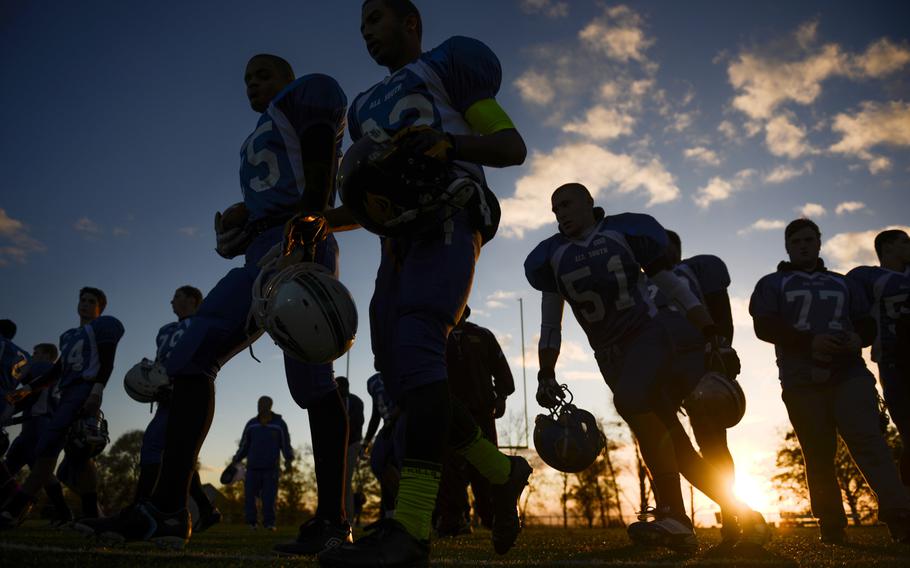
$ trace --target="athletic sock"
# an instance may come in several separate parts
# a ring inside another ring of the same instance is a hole
[[[194,470],[191,480],[189,492],[191,498],[195,501],[201,516],[206,516],[212,513],[212,504],[202,487],[200,478],[197,470]]]
[[[64,517],[71,517],[71,512],[64,498],[62,486],[59,482],[51,482],[45,485],[44,490],[48,497],[50,502],[59,516]]]
[[[140,464],[139,477],[137,481],[135,497],[133,502],[138,503],[149,498],[153,492],[160,472],[160,463],[154,463],[152,464]]]
[[[401,478],[398,496],[395,508],[394,518],[403,525],[407,532],[418,540],[425,541],[429,539],[432,522],[431,520],[440,483],[442,468],[441,463],[426,462],[415,460],[404,460],[401,473]]]
[[[493,485],[499,485],[504,483],[508,480],[511,469],[511,463],[507,456],[501,453],[495,445],[484,437],[479,427],[475,427],[475,434],[470,442],[459,448],[455,448],[456,452],[467,460],[484,477]]]
[[[345,405],[338,390],[334,390],[316,401],[308,405],[307,409],[312,441],[317,489],[317,503],[316,516],[334,522],[340,522],[345,519],[344,502],[345,466],[347,453],[348,425]]]
[[[182,510],[186,505],[190,481],[194,470],[199,451],[211,424],[214,411],[214,381],[205,375],[184,375],[174,377],[174,387],[166,432],[164,451],[159,478],[151,497],[152,504],[161,512],[170,513]]]
[[[81,495],[82,511],[83,518],[98,518],[98,509],[97,492],[87,492]]]

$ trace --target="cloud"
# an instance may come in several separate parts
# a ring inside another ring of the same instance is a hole
[[[863,202],[855,201],[848,201],[840,203],[836,206],[835,212],[837,215],[841,215],[855,212],[865,208],[866,206]]]
[[[876,174],[891,168],[890,159],[870,153],[870,149],[878,145],[901,146],[910,146],[910,103],[895,101],[884,103],[867,101],[860,104],[860,111],[853,114],[841,113],[836,115],[833,121],[832,130],[841,134],[841,139],[828,149],[832,152],[853,156],[866,161],[870,173]]]
[[[811,21],[802,25],[788,37],[774,42],[764,50],[742,51],[727,67],[729,82],[737,92],[732,105],[751,119],[769,120],[778,107],[790,101],[804,106],[813,103],[821,94],[823,81],[839,76],[855,79],[880,78],[899,71],[910,62],[910,49],[905,45],[898,46],[885,39],[877,40],[861,54],[850,54],[835,42],[818,46],[818,22]]]
[[[705,209],[709,207],[713,202],[726,200],[734,193],[743,189],[745,182],[755,175],[756,171],[752,169],[744,169],[736,173],[733,178],[726,179],[719,176],[712,177],[706,186],[698,189],[693,199],[699,207]]]
[[[608,58],[621,62],[631,61],[646,62],[645,50],[654,43],[653,39],[647,37],[643,28],[643,20],[640,15],[625,5],[618,5],[605,9],[603,16],[592,21],[579,32],[578,36],[586,47],[605,54]]]
[[[599,105],[590,109],[583,120],[566,124],[562,129],[565,132],[576,133],[595,141],[605,141],[631,133],[636,122],[634,117],[621,113],[614,109]]]
[[[182,227],[177,229],[177,232],[187,237],[192,238],[198,236],[199,227],[189,226],[187,227]]]
[[[827,263],[834,271],[844,273],[859,265],[878,265],[878,260],[874,248],[874,237],[883,230],[898,229],[910,233],[910,226],[893,225],[874,230],[855,232],[848,232],[836,234],[824,242],[821,252]]]
[[[0,266],[7,266],[11,260],[20,264],[27,262],[28,256],[33,253],[46,251],[46,246],[31,236],[27,225],[21,221],[10,217],[4,209],[0,208],[0,256]]]
[[[737,128],[731,121],[725,120],[718,125],[717,130],[728,140],[733,141],[737,141],[739,138],[739,133]]]
[[[812,171],[812,162],[808,162],[800,168],[797,168],[786,165],[781,165],[775,168],[769,173],[764,178],[765,183],[776,184],[783,183]]]
[[[699,146],[685,149],[683,153],[686,158],[701,162],[705,164],[716,166],[720,164],[720,159],[716,153],[712,150],[703,146]]]
[[[520,95],[525,102],[541,106],[546,105],[552,102],[556,95],[553,83],[547,75],[530,69],[518,77],[513,83],[518,90]]]
[[[73,224],[73,229],[79,232],[89,235],[96,235],[101,233],[101,229],[99,225],[88,217],[82,217]]]
[[[796,207],[795,210],[801,217],[808,218],[819,218],[824,216],[827,214],[827,210],[822,205],[815,203],[807,203],[800,207]]]
[[[597,381],[604,381],[603,376],[598,369],[598,371],[565,371],[559,376],[559,380],[586,381],[592,380]]]
[[[521,9],[526,13],[534,14],[539,13],[551,18],[559,18],[566,17],[569,12],[569,3],[565,1],[543,0],[521,0]]]
[[[766,137],[765,142],[768,149],[774,156],[783,156],[792,159],[816,152],[806,141],[807,131],[802,127],[792,123],[788,117],[783,115],[772,118],[765,126]]]
[[[500,309],[508,307],[504,300],[514,300],[517,296],[517,292],[513,291],[496,290],[496,291],[486,297],[485,306],[488,309]]]
[[[755,231],[765,231],[782,229],[786,227],[786,222],[781,220],[760,218],[749,226],[738,231],[737,234],[742,236]]]
[[[521,238],[526,230],[536,229],[554,221],[550,212],[550,196],[557,187],[565,183],[575,181],[583,184],[588,188],[595,200],[606,194],[625,194],[640,193],[648,197],[647,206],[673,201],[679,197],[680,191],[673,176],[665,168],[658,158],[637,158],[629,155],[614,153],[600,146],[586,142],[578,142],[559,146],[549,153],[534,151],[529,161],[528,173],[517,180],[514,196],[502,200],[502,226],[505,236]]]

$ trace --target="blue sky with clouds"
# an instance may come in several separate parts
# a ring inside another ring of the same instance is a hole
[[[732,294],[750,411],[731,439],[743,471],[766,478],[768,455],[785,420],[771,349],[755,340],[744,306],[755,282],[782,258],[782,225],[802,213],[821,223],[828,263],[841,268],[871,261],[871,237],[882,227],[907,224],[910,129],[910,6],[905,2],[848,3],[822,2],[640,2],[624,4],[582,1],[502,0],[494,2],[421,2],[427,49],[457,33],[486,41],[500,57],[504,72],[499,99],[526,138],[530,154],[523,167],[487,172],[505,210],[500,235],[482,253],[472,298],[476,322],[496,330],[521,382],[518,298],[524,298],[528,372],[533,388],[536,366],[537,297],[524,280],[521,264],[532,247],[555,230],[547,201],[554,186],[569,181],[585,182],[608,212],[645,211],[682,235],[685,254],[712,253],[726,259],[733,277]],[[104,406],[115,434],[145,425],[150,415],[121,391],[119,378],[134,362],[153,353],[156,329],[172,319],[168,302],[175,287],[189,283],[207,290],[233,265],[213,253],[212,213],[240,199],[237,175],[239,146],[257,121],[245,98],[241,74],[248,56],[268,51],[287,57],[299,74],[319,71],[335,76],[351,99],[386,74],[370,60],[358,32],[360,2],[271,2],[259,13],[243,2],[12,2],[0,6],[0,58],[6,79],[0,98],[0,164],[5,177],[0,184],[0,316],[17,320],[21,346],[51,340],[76,323],[75,304],[80,285],[100,286],[109,294],[108,312],[124,321],[126,330]],[[241,353],[220,374],[215,422],[202,454],[203,463],[217,470],[229,455],[260,394],[270,394],[289,423],[295,445],[309,442],[306,418],[288,397],[278,350],[266,338],[254,346],[262,364]],[[608,395],[577,325],[567,319],[561,374],[598,414],[613,417]],[[376,239],[361,231],[340,236],[342,277],[365,312],[379,256]],[[363,396],[372,361],[365,313],[361,330],[349,360],[353,390]]]

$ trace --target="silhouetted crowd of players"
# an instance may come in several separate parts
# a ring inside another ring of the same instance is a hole
[[[524,457],[504,455],[481,431],[467,407],[449,393],[445,353],[447,337],[464,312],[480,250],[494,237],[500,216],[498,201],[485,182],[483,167],[516,167],[527,157],[523,138],[495,98],[503,76],[497,56],[482,42],[457,35],[423,52],[421,15],[409,0],[366,0],[360,29],[369,54],[390,75],[349,101],[333,78],[318,73],[296,77],[287,60],[263,53],[248,61],[243,77],[251,107],[260,116],[240,151],[243,202],[215,215],[216,251],[225,258],[244,257],[204,298],[189,286],[176,291],[172,304],[178,320],[159,331],[157,360],[135,367],[131,389],[165,399],[145,434],[136,502],[110,517],[93,516],[94,470],[89,459],[101,428],[99,411],[124,326],[105,312],[104,292],[86,287],[79,292],[79,326],[62,334],[57,361],[46,347],[30,360],[4,329],[4,388],[12,411],[26,406],[36,416],[28,455],[0,468],[0,527],[11,529],[23,521],[42,488],[57,502],[61,498],[54,467],[69,438],[74,441],[72,462],[62,473],[86,502],[73,528],[106,544],[148,540],[164,547],[183,548],[193,532],[217,522],[214,508],[191,520],[186,499],[199,488],[195,464],[214,412],[214,380],[222,364],[266,331],[284,351],[289,394],[308,415],[315,461],[318,500],[315,514],[301,525],[296,540],[273,547],[281,555],[316,555],[324,566],[423,566],[429,562],[431,522],[446,451],[465,459],[490,486],[492,547],[502,555],[514,546],[521,527],[516,505],[532,471]],[[712,255],[681,259],[681,245],[652,216],[633,213],[607,214],[580,183],[556,187],[551,202],[559,231],[533,248],[525,263],[526,278],[542,294],[537,401],[553,413],[553,421],[538,423],[538,451],[548,464],[568,471],[598,452],[598,439],[578,428],[579,412],[556,377],[564,303],[568,303],[589,340],[617,410],[635,435],[655,490],[657,506],[628,527],[629,537],[641,544],[693,550],[698,541],[682,502],[680,473],[722,508],[724,540],[761,546],[771,537],[765,520],[732,493],[733,463],[725,433],[745,411],[726,289],[730,282],[724,263]],[[846,276],[827,271],[819,257],[821,234],[814,222],[800,218],[784,231],[788,260],[757,284],[750,306],[758,337],[775,345],[785,404],[804,452],[813,511],[825,542],[843,542],[846,520],[833,467],[837,436],[841,435],[880,501],[880,516],[896,541],[910,542],[910,497],[881,434],[875,382],[859,353],[872,343],[889,409],[903,436],[910,435],[906,329],[910,239],[900,231],[885,231],[875,240],[882,267],[859,267]],[[337,275],[339,249],[333,233],[362,227],[379,235],[381,260],[368,313],[374,359],[385,393],[402,417],[390,447],[398,474],[392,512],[354,542],[344,503],[348,441],[346,409],[333,377],[332,361],[351,346],[358,313]],[[677,418],[681,407],[688,411],[701,452],[697,451]],[[346,125],[353,142],[339,164],[340,142]],[[21,487],[12,477],[25,463],[31,470]],[[333,208],[337,188],[343,205]],[[42,396],[47,411],[35,411]]]

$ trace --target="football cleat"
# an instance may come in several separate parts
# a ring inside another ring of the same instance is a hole
[[[144,502],[139,504],[128,506],[115,516],[102,518],[84,519],[74,522],[73,529],[86,536],[94,536],[102,543],[108,545],[119,545],[136,541],[149,541],[161,548],[182,550],[190,539],[192,528],[189,512],[186,508],[171,514],[162,513],[150,503]]]
[[[671,515],[668,510],[650,510],[639,515],[639,521],[631,524],[627,527],[627,532],[631,540],[636,544],[649,547],[664,547],[683,552],[694,552],[698,546],[698,541],[691,523],[687,517]],[[652,515],[656,518],[652,521],[643,520]]]
[[[32,498],[19,490],[7,501],[2,511],[0,511],[0,530],[5,530],[12,529],[22,524],[22,523],[28,515],[34,503]]]
[[[216,524],[220,523],[222,519],[222,515],[219,509],[213,507],[207,514],[201,514],[199,519],[193,524],[193,533],[202,533]]]
[[[381,519],[374,530],[352,544],[346,543],[319,553],[318,558],[321,566],[350,568],[365,567],[400,568],[425,567],[429,565],[429,542],[416,539],[395,519]]]
[[[492,536],[492,543],[497,554],[505,554],[512,548],[521,530],[521,523],[518,512],[518,502],[532,472],[532,468],[524,458],[519,456],[508,456],[511,463],[509,478],[505,483],[491,486],[493,505]]]
[[[763,546],[771,540],[771,531],[769,526],[762,515],[755,511],[749,511],[738,516],[738,521],[742,531],[739,541],[741,545]]]
[[[323,551],[337,547],[343,544],[350,544],[352,540],[352,533],[350,525],[345,521],[337,523],[319,517],[314,517],[300,525],[297,538],[291,542],[278,544],[273,547],[273,551],[282,556],[308,556],[315,555]]]

